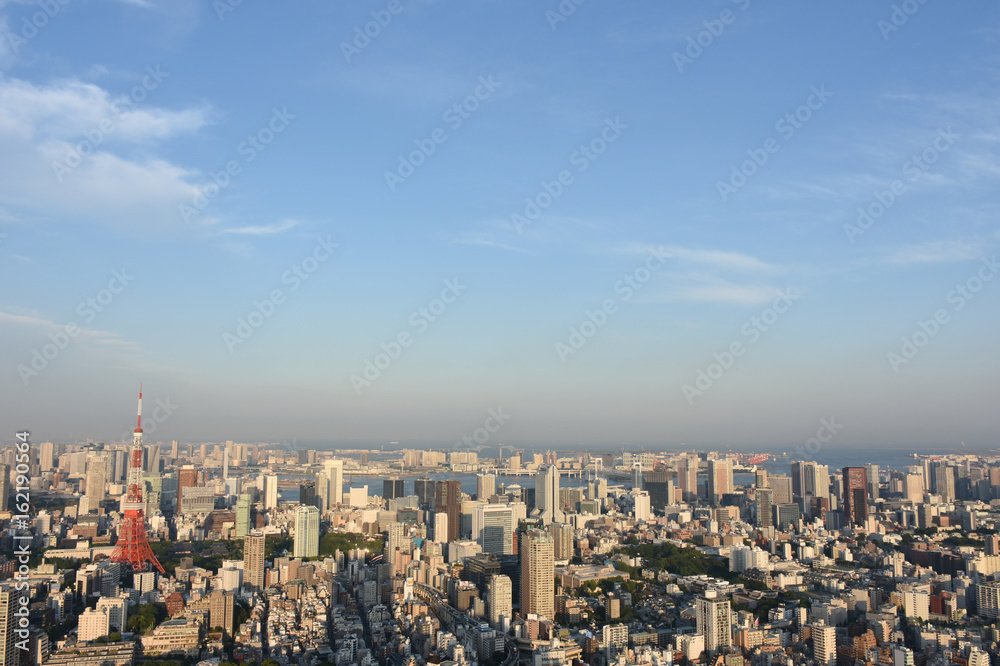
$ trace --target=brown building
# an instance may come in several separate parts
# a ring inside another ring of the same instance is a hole
[[[448,541],[455,541],[459,539],[461,519],[461,500],[462,490],[461,483],[457,478],[437,483],[436,490],[436,500],[435,511],[448,513]]]
[[[166,598],[165,603],[168,615],[172,617],[183,611],[185,607],[185,600],[182,594],[178,592],[174,592]]]
[[[867,474],[864,467],[846,467],[842,469],[844,515],[845,525],[860,526],[865,525],[868,513],[867,490]]]

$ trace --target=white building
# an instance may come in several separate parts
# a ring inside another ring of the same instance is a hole
[[[501,628],[501,624],[512,619],[512,581],[507,575],[492,575],[488,584],[488,598],[490,623],[495,628]]]
[[[299,558],[317,557],[319,553],[319,541],[320,523],[319,510],[313,505],[300,505],[296,510],[295,533],[294,537],[293,556]]]
[[[78,629],[78,639],[81,641],[92,641],[109,634],[109,618],[108,614],[105,610],[87,609],[79,616]]]
[[[707,590],[704,597],[698,598],[696,602],[697,620],[697,634],[705,636],[705,649],[713,653],[723,647],[728,647],[732,645],[732,632],[731,605],[728,599],[719,598],[714,590]]]
[[[104,612],[107,616],[109,631],[114,631],[123,632],[127,627],[128,614],[127,607],[128,609],[127,599],[120,597],[102,597],[97,600],[96,610]]]
[[[603,626],[603,642],[605,650],[606,658],[610,663],[627,650],[628,640],[628,627],[624,624],[615,624]]]

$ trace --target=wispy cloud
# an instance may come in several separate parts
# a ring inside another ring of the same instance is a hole
[[[66,323],[60,323],[37,316],[11,313],[0,310],[0,325],[36,328],[51,331],[62,329]],[[123,338],[117,334],[111,332],[77,326],[78,334],[83,338],[102,345],[135,350],[139,349],[137,343]]]
[[[226,234],[255,235],[268,235],[281,233],[289,230],[299,225],[298,221],[286,219],[276,223],[268,225],[247,226],[235,228],[222,229],[219,233]]]
[[[891,253],[888,258],[889,263],[902,265],[959,262],[977,259],[982,256],[987,246],[981,243],[972,243],[964,241],[933,241],[925,243],[903,247]]]

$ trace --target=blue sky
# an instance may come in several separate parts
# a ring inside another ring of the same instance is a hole
[[[870,2],[584,2],[563,17],[555,0],[243,3],[145,0],[53,0],[50,4],[0,0],[0,309],[2,434],[28,427],[38,440],[115,439],[128,430],[137,383],[145,382],[147,401],[166,401],[152,439],[452,443],[482,427],[492,407],[511,415],[488,442],[548,446],[794,446],[816,435],[822,417],[844,424],[827,447],[996,446],[1000,283],[988,261],[997,253],[1000,180],[1000,7],[990,2]],[[862,229],[858,208],[878,213]],[[952,293],[972,279],[970,298]]]

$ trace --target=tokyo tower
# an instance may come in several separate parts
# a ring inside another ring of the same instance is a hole
[[[137,419],[137,425],[134,431],[133,443],[129,458],[128,484],[126,500],[123,506],[124,518],[119,530],[117,545],[111,556],[111,560],[131,567],[132,572],[148,572],[150,563],[162,574],[164,570],[151,549],[147,537],[144,514],[142,470],[143,456],[141,419],[142,397],[142,388],[140,383]]]

